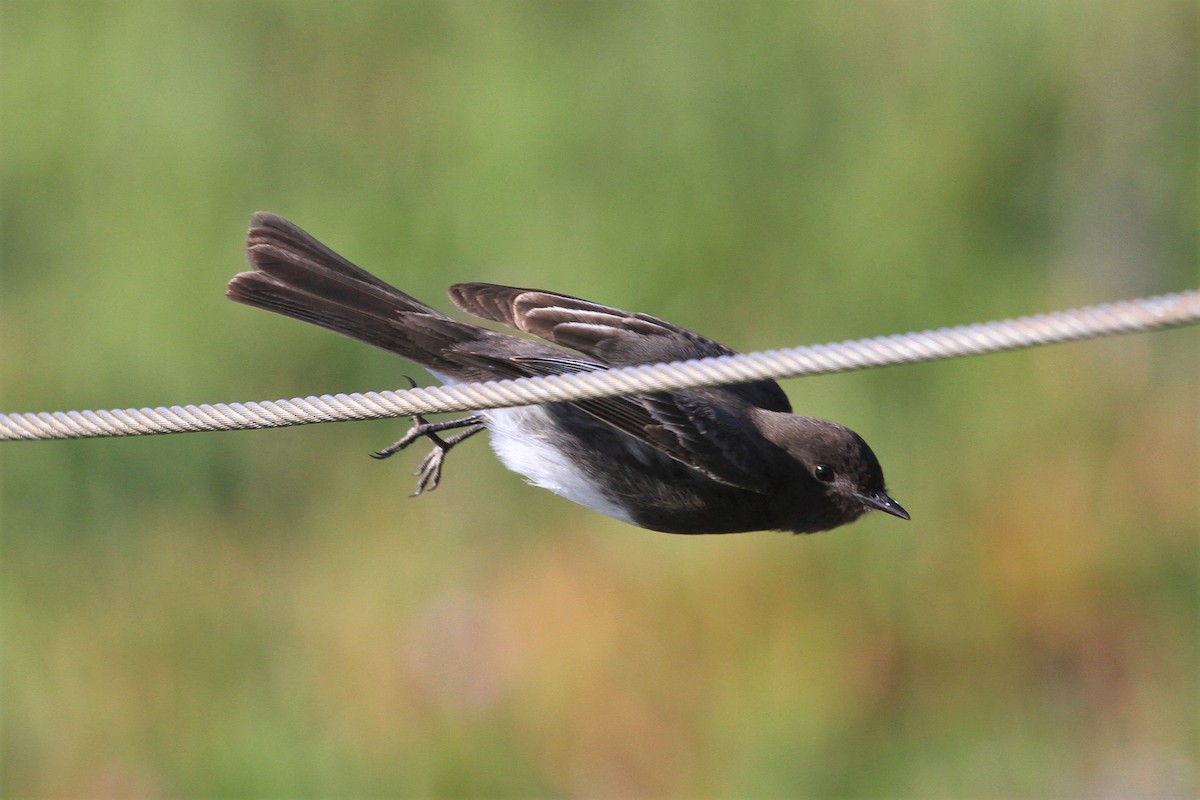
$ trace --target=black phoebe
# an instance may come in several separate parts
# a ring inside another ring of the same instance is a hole
[[[436,487],[445,453],[457,443],[486,428],[503,464],[533,483],[604,514],[644,528],[673,533],[705,534],[774,529],[805,533],[836,528],[875,508],[906,520],[910,515],[886,493],[883,472],[872,450],[858,434],[835,422],[792,414],[789,400],[775,381],[759,381],[740,385],[484,411],[459,420],[431,424],[418,417],[408,435],[376,456],[386,457],[425,436],[436,446],[420,467],[418,492]],[[246,246],[253,271],[239,274],[227,286],[230,299],[321,326],[410,359],[446,383],[581,372],[613,367],[733,354],[730,348],[663,320],[549,292],[478,283],[458,284],[448,290],[459,309],[582,353],[582,358],[557,347],[454,320],[357,267],[281,216],[260,212],[253,217]],[[455,429],[461,432],[444,439],[438,433]]]

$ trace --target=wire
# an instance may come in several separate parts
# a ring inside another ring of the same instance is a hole
[[[995,322],[813,346],[545,377],[449,385],[408,390],[328,395],[274,401],[111,410],[0,414],[0,441],[102,437],[281,427],[324,422],[373,419],[581,400],[592,398],[750,382],[758,380],[799,377],[1005,351],[1108,336],[1154,331],[1200,322],[1200,289]]]

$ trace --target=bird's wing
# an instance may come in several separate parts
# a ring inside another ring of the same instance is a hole
[[[766,492],[771,478],[754,466],[762,463],[752,451],[753,442],[730,412],[715,404],[702,392],[685,391],[571,401],[571,405],[718,482],[755,492]],[[519,355],[466,352],[459,349],[453,358],[470,365],[519,377],[569,374],[603,369],[605,365],[579,359],[544,355]]]
[[[690,330],[649,315],[630,312],[558,293],[480,283],[453,285],[448,292],[452,300],[461,309],[476,316],[497,322],[585,354],[611,367],[683,360],[736,354],[732,349]],[[725,387],[721,390],[766,410],[791,413],[791,404],[777,382],[765,380]]]

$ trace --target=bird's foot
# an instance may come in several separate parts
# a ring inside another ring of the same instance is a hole
[[[412,416],[414,426],[399,440],[378,452],[370,454],[377,459],[385,459],[406,448],[419,439],[427,437],[434,445],[429,453],[422,461],[414,474],[418,477],[417,489],[413,496],[436,489],[440,482],[445,456],[456,445],[485,429],[482,415],[473,415],[463,418],[434,423],[430,423],[422,415],[416,414]],[[461,433],[445,438],[438,435],[442,431],[465,428]]]

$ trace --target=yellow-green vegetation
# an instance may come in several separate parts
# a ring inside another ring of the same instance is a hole
[[[478,441],[454,453],[437,493],[410,500],[418,452],[380,463],[366,457],[406,429],[402,421],[138,439],[4,444],[0,566],[0,794],[6,797],[909,797],[1194,796],[1198,779],[1198,334],[1193,330],[785,383],[798,410],[847,423],[873,444],[912,523],[877,515],[831,534],[685,538],[628,528],[521,484]],[[380,276],[442,307],[449,282],[475,280],[544,287],[663,316],[747,351],[976,321],[1197,286],[1197,6],[1191,2],[1000,3],[42,2],[0,2],[0,409],[18,411],[246,400],[406,386],[416,367],[328,333],[227,302],[223,283],[244,265],[241,242],[251,211],[281,212]]]

